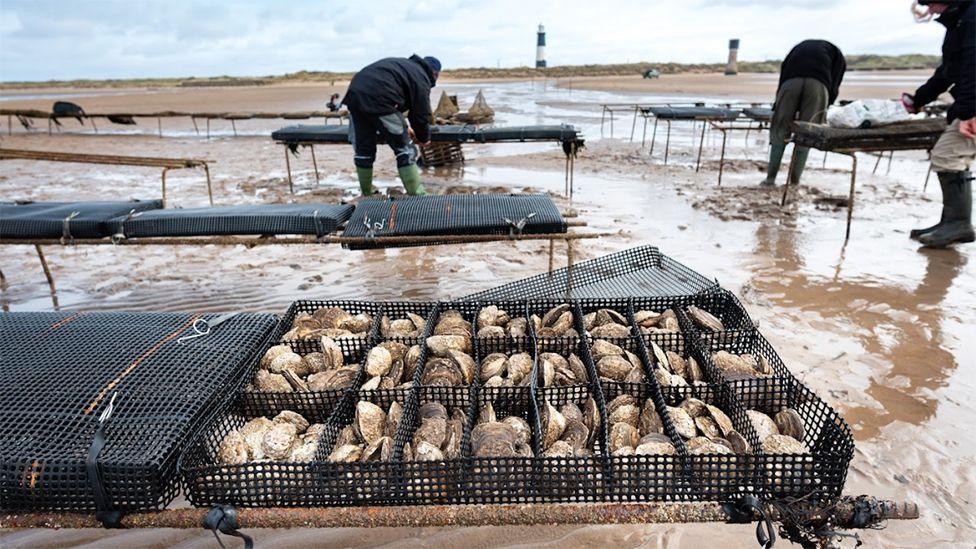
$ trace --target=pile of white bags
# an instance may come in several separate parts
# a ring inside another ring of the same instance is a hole
[[[854,101],[844,106],[832,106],[828,108],[827,117],[827,122],[831,127],[848,128],[861,128],[881,126],[914,118],[914,116],[907,112],[900,101],[872,99]]]

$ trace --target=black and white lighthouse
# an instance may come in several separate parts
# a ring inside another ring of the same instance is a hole
[[[546,68],[546,63],[545,57],[546,51],[546,38],[544,26],[540,23],[538,27],[537,38],[536,68]]]

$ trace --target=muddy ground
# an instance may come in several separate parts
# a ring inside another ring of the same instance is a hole
[[[591,230],[613,234],[579,246],[578,260],[649,243],[736,291],[791,370],[841,413],[854,430],[857,446],[845,492],[918,502],[923,518],[859,534],[871,546],[971,546],[976,533],[972,496],[976,491],[976,444],[968,429],[976,419],[976,340],[971,336],[976,318],[976,245],[941,251],[923,250],[907,238],[908,230],[938,218],[940,198],[934,179],[923,193],[927,164],[922,154],[900,153],[873,173],[874,157],[861,157],[851,241],[843,245],[850,158],[812,153],[804,185],[790,206],[779,207],[780,191],[756,188],[764,167],[765,134],[732,137],[721,188],[716,183],[720,134],[708,134],[702,167],[696,173],[691,127],[675,127],[667,166],[658,140],[653,157],[629,136],[632,120],[617,120],[614,140],[601,127],[600,102],[651,101],[665,96],[610,90],[597,82],[586,89],[536,82],[446,84],[468,104],[482,87],[501,124],[572,123],[583,128],[589,140],[576,165],[574,204]],[[333,246],[236,248],[118,247],[47,248],[61,309],[69,310],[249,310],[281,312],[297,298],[432,299],[457,297],[546,270],[548,245],[538,242],[353,252]],[[69,121],[61,135],[3,129],[3,147],[212,158],[217,204],[352,200],[356,187],[349,146],[320,147],[316,149],[321,181],[317,184],[306,152],[293,165],[297,194],[288,194],[283,150],[267,137],[281,122],[240,122],[236,139],[227,123],[215,123],[210,141],[196,135],[189,120],[164,120],[165,138],[155,137],[155,120],[124,131],[106,127],[96,136]],[[734,547],[754,547],[752,526],[653,525],[449,529],[301,530],[252,532],[263,543],[297,547],[313,543],[337,546],[586,546],[590,545],[691,547],[711,541]],[[159,196],[159,174],[153,169],[8,161],[0,162],[0,199],[72,200]],[[464,167],[425,173],[428,188],[440,192],[457,185],[476,190],[528,190],[553,193],[563,207],[563,156],[554,144],[469,146]],[[131,91],[73,98],[91,111],[111,109],[308,110],[327,101],[329,86],[285,86],[250,89]],[[121,545],[214,547],[212,534],[193,531],[102,532],[85,530],[4,532],[0,544],[9,547],[87,545],[108,539]],[[9,310],[51,310],[50,293],[31,246],[4,247],[0,265],[7,282],[0,299]],[[169,174],[172,205],[189,207],[207,204],[203,173],[187,170]],[[912,77],[885,74],[849,92],[894,98]],[[376,176],[381,188],[397,188],[392,154],[382,150]],[[45,91],[1,101],[4,106],[48,107],[53,98]],[[769,82],[738,85],[733,99],[752,100],[768,97]],[[724,77],[714,76],[710,96],[729,97]]]

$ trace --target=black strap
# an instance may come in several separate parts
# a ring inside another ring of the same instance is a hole
[[[100,470],[98,466],[98,458],[106,443],[105,430],[105,422],[99,422],[92,444],[89,450],[86,462],[86,470],[88,483],[93,492],[96,509],[95,518],[106,528],[120,528],[122,513],[116,510],[112,510],[112,504],[104,485]]]
[[[254,544],[252,538],[238,530],[239,526],[237,511],[233,506],[227,505],[219,505],[213,507],[207,514],[203,521],[203,527],[212,531],[220,546],[225,548],[218,534],[218,531],[227,535],[241,538],[244,542],[245,549],[253,549]]]
[[[735,502],[722,503],[723,509],[728,516],[730,523],[750,523],[757,512],[760,517],[756,529],[756,535],[759,545],[764,549],[769,549],[775,544],[776,538],[772,523],[768,516],[760,499],[752,495],[745,495]]]

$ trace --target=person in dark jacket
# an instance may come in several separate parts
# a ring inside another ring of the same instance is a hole
[[[797,119],[809,122],[824,123],[828,106],[836,100],[846,69],[846,61],[840,49],[832,43],[822,40],[805,40],[794,47],[783,61],[774,106],[774,113],[770,128],[770,155],[766,179],[760,184],[773,187],[781,165],[787,141],[793,131],[793,122]],[[788,182],[799,183],[809,152],[808,147],[795,147]]]
[[[385,58],[370,64],[354,75],[342,103],[347,106],[350,116],[350,139],[354,147],[354,161],[361,190],[364,196],[374,193],[372,182],[378,136],[382,137],[394,151],[399,175],[409,195],[426,195],[416,163],[416,150],[411,140],[417,141],[422,147],[430,143],[430,91],[435,85],[441,69],[441,63],[437,58],[414,55],[409,58]]]
[[[976,156],[976,63],[976,4],[971,0],[962,0],[937,2],[918,0],[917,4],[928,8],[915,16],[925,19],[938,14],[937,21],[947,28],[942,47],[942,62],[930,79],[916,90],[915,95],[903,94],[903,101],[909,112],[918,112],[926,105],[948,91],[955,101],[947,112],[948,125],[931,152],[931,167],[938,175],[943,197],[943,210],[939,223],[928,228],[911,230],[910,237],[929,247],[943,248],[955,243],[973,242],[976,238],[972,223],[972,176],[969,169]]]

